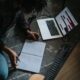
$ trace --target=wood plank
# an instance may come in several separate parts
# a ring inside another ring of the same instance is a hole
[[[71,53],[69,57],[66,61],[64,65],[63,66],[54,80],[80,80],[80,44],[79,42]]]

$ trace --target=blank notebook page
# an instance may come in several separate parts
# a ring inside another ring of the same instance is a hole
[[[36,73],[40,72],[41,65],[43,57],[46,44],[47,43],[35,41],[33,42],[29,42],[25,41],[21,54],[19,57],[20,61],[19,60],[17,68],[20,69],[33,72],[37,72]]]

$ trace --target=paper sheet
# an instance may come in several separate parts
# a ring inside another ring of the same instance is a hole
[[[36,42],[25,42],[25,43],[22,50],[20,57],[19,56],[20,62],[19,60],[17,68],[20,69],[24,70],[38,73],[39,72],[40,72],[41,65],[42,61],[45,48],[46,44],[42,42],[34,41]]]

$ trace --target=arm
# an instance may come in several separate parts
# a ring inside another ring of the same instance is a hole
[[[26,38],[34,40],[38,40],[39,35],[38,34],[38,33],[31,31],[30,26],[31,21],[30,18],[28,22],[27,23],[24,17],[24,14],[20,12],[18,14],[17,12],[16,21],[16,28],[17,26],[20,30],[20,27],[22,32],[23,30],[24,34],[25,36],[26,34]]]
[[[9,57],[11,62],[13,68],[14,67],[15,68],[17,64],[16,63],[17,56],[16,52],[9,48],[3,44],[0,44],[0,50],[6,52],[6,55],[7,53]]]
[[[20,11],[18,11],[16,15],[16,27],[18,27],[22,29],[22,30],[26,32],[27,30],[31,30],[30,27],[29,23],[25,20],[24,14]]]

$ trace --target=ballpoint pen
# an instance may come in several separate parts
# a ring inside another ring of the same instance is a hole
[[[18,56],[15,58],[18,60],[15,60],[20,62],[20,60]]]

